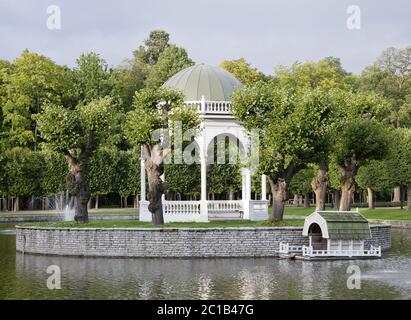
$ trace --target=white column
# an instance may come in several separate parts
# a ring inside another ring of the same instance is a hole
[[[261,177],[261,200],[266,200],[266,175],[263,174]]]
[[[140,174],[140,183],[141,197],[141,201],[145,201],[146,199],[146,185],[145,180],[146,182],[145,175],[145,169],[144,152],[143,147],[141,147],[141,155],[140,160],[141,158],[140,167],[141,165]]]
[[[201,96],[201,113],[204,114],[206,113],[206,104],[205,97],[203,96]]]
[[[200,150],[200,154],[201,176],[201,188],[200,209],[200,217],[198,221],[208,221],[208,214],[207,191],[207,148],[205,145],[205,133],[203,132],[200,139],[199,138],[200,144],[199,142]]]
[[[246,198],[247,200],[251,200],[251,178],[250,169],[246,168],[248,169],[245,169],[246,191]]]
[[[165,182],[165,174],[163,171],[163,173],[160,177],[163,182]],[[162,194],[162,202],[166,201],[165,200],[165,194]]]
[[[241,172],[242,184],[242,200],[245,200],[246,196],[246,179],[244,170],[242,168]]]

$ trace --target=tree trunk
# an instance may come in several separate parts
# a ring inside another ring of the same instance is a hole
[[[393,197],[392,202],[400,202],[401,200],[401,188],[398,186],[393,189],[394,196],[393,194]]]
[[[403,209],[404,207],[404,189],[402,186],[400,189],[400,208]]]
[[[96,194],[95,199],[95,209],[99,209],[99,196],[100,195]]]
[[[14,206],[13,211],[15,212],[20,210],[20,198],[18,197],[16,197],[14,202]]]
[[[310,207],[309,200],[309,194],[305,194],[304,197],[304,208],[308,208]]]
[[[235,200],[235,192],[231,191],[229,193],[229,200]]]
[[[294,196],[293,203],[294,206],[299,207],[299,197],[296,193]]]
[[[326,193],[329,179],[328,178],[327,174],[328,170],[328,166],[326,162],[322,160],[319,164],[319,167],[311,183],[312,188],[315,194],[315,198],[316,208],[318,210],[325,210],[326,197]]]
[[[92,203],[91,202],[91,196],[90,199],[88,201],[87,205],[87,209],[90,210],[91,208]]]
[[[367,188],[368,196],[367,195],[368,207],[370,209],[374,209],[374,201],[373,197],[374,199],[373,190],[371,188]]]
[[[339,211],[350,211],[351,207],[352,188],[351,181],[348,180],[342,184],[341,187],[341,197],[340,202]]]
[[[358,162],[354,156],[346,162],[344,166],[339,164],[338,168],[341,175],[341,199],[339,209],[339,211],[350,211],[351,207],[351,201],[354,189],[355,180],[355,176],[357,172],[358,168]]]
[[[160,177],[164,172],[163,160],[166,155],[164,152],[162,152],[159,145],[152,146],[150,145],[144,145],[145,167],[147,173],[148,183],[148,194],[147,198],[149,202],[148,208],[152,215],[152,222],[156,225],[164,224],[163,210],[162,205],[162,195],[166,190],[166,186]]]
[[[273,201],[272,212],[273,212],[271,220],[275,222],[278,222],[283,220],[285,202],[287,199],[287,191],[288,185],[285,179],[279,178],[276,183],[272,178],[271,176],[267,176],[271,187]]]
[[[337,208],[337,209],[339,208],[340,198],[340,190],[334,190],[333,193],[333,208]]]
[[[86,155],[83,155],[81,165],[68,151],[65,155],[69,163],[69,181],[70,193],[74,198],[74,213],[75,211],[74,220],[77,222],[82,224],[88,222],[88,214],[87,205],[90,198],[90,193],[87,182],[86,182],[88,170],[87,164],[88,159]]]
[[[50,208],[50,200],[48,196],[46,196],[45,199],[45,210],[49,210]]]
[[[30,210],[34,210],[34,200],[35,202],[34,196],[31,196],[29,202],[28,209]]]
[[[410,184],[407,188],[407,210],[411,210],[411,186]]]
[[[126,208],[128,207],[128,200],[127,202],[128,198],[129,197],[125,196],[123,198],[123,207]]]

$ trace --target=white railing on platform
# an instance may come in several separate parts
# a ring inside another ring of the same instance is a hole
[[[211,214],[239,213],[239,215],[242,211],[242,201],[240,200],[209,200],[211,201],[207,201],[207,205],[208,213]]]
[[[348,257],[361,257],[365,256],[381,257],[381,246],[376,247],[372,245],[369,250],[346,249],[324,250],[314,250],[312,246],[303,246],[302,250],[303,256],[316,257],[337,257],[341,256]]]
[[[301,253],[303,249],[303,246],[291,245],[288,243],[280,242],[279,247],[279,253],[287,254],[290,253]]]
[[[231,102],[229,101],[204,101],[204,104],[201,100],[199,101],[185,101],[185,105],[192,107],[195,107],[199,113],[210,114],[232,114],[231,107]]]
[[[183,215],[200,214],[200,201],[164,201],[163,204],[163,213],[166,215]]]

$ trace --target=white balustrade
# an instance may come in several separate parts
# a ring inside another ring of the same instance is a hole
[[[347,249],[322,250],[314,250],[312,246],[303,246],[303,251],[302,249],[303,256],[318,257],[344,256],[345,257],[355,257],[368,256],[381,257],[381,246],[377,247],[371,246],[369,250]]]
[[[212,201],[207,201],[208,214],[209,213],[213,214],[234,213],[240,213],[241,210],[242,212],[242,201],[240,200],[210,200]]]
[[[205,101],[205,111],[204,109],[205,114],[232,114],[231,107],[231,102],[229,101]],[[201,100],[199,101],[185,101],[185,105],[196,108],[198,112],[202,112],[201,104],[202,104]]]
[[[166,215],[183,215],[200,214],[200,201],[164,201],[163,206],[163,213]]]

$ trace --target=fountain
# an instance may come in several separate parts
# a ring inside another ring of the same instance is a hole
[[[75,213],[74,209],[69,207],[69,205],[67,204],[63,213],[63,220],[66,221],[74,221],[74,217]]]

